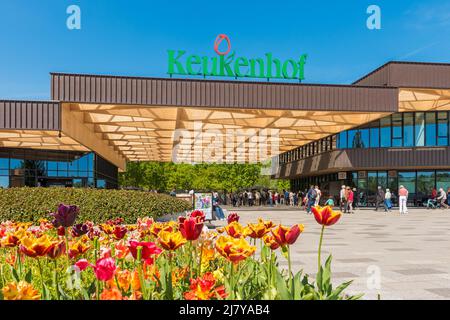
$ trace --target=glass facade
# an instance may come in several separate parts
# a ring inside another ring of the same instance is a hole
[[[397,113],[381,119],[377,120],[355,129],[347,130],[331,136],[310,143],[279,155],[279,162],[280,164],[299,160],[332,150],[339,149],[358,148],[423,147],[449,146],[449,123],[450,117],[448,111],[431,112],[417,112]]]
[[[446,192],[450,187],[450,171],[438,170],[397,171],[392,170],[387,171],[368,171],[346,172],[346,179],[338,179],[338,174],[329,174],[325,175],[308,177],[291,180],[291,184],[295,191],[301,190],[305,190],[311,185],[319,185],[322,189],[326,191],[326,195],[323,199],[327,198],[329,194],[333,195],[338,202],[337,196],[341,185],[350,186],[357,189],[357,197],[356,201],[359,206],[374,206],[376,202],[376,192],[379,185],[384,189],[389,188],[393,195],[393,202],[397,205],[397,193],[400,185],[405,186],[409,192],[408,200],[410,205],[421,206],[425,204],[430,196],[433,188],[443,188]]]
[[[69,152],[61,151],[0,148],[0,187],[2,188],[27,186],[32,187],[40,186],[45,187],[87,187],[110,188],[117,188],[117,168],[94,153]]]

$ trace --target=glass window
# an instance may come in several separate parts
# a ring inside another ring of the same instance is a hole
[[[392,146],[394,147],[398,147],[402,146],[402,119],[402,114],[393,114],[392,117]]]
[[[391,147],[391,117],[388,117],[380,119],[380,135],[381,147]]]
[[[413,113],[406,113],[402,116],[404,116],[403,121],[403,146],[408,147],[414,146],[414,126]]]
[[[348,148],[347,147],[347,131],[342,131],[344,132],[339,133],[337,137],[337,148],[342,149]]]
[[[380,145],[379,141],[380,137],[379,131],[380,132],[379,128],[370,128],[370,147],[375,148],[379,147]]]
[[[58,162],[54,161],[47,161],[47,170],[52,171],[56,171],[58,167]]]
[[[367,186],[367,179],[363,178],[358,178],[357,181],[357,190],[359,193],[359,201],[358,205],[361,206],[367,206],[367,196],[366,192]]]
[[[435,175],[434,171],[418,171],[417,174],[416,198],[416,200],[424,202],[431,194],[432,190],[435,186]]]
[[[416,172],[398,172],[398,186],[402,185],[408,190],[410,198],[415,196],[416,188]]]
[[[348,148],[354,148],[355,146],[355,144],[356,130],[348,130]]]
[[[433,112],[425,114],[426,130],[425,134],[426,142],[426,146],[436,146],[436,114]]]
[[[9,169],[9,159],[7,158],[0,158],[0,169]]]
[[[83,180],[84,179],[73,179],[72,182],[72,186],[75,188],[80,188],[84,187]]]
[[[106,188],[106,180],[100,179],[98,179],[96,183],[96,187],[100,189],[105,188]]]
[[[450,188],[450,171],[437,171],[436,174],[436,187],[437,189],[442,188],[447,192],[448,188]]]
[[[0,188],[8,188],[9,186],[9,176],[0,176]]]
[[[385,171],[379,171],[378,174],[378,186],[382,186],[383,189],[386,189],[388,186],[387,176],[387,172]]]
[[[416,113],[415,114],[415,146],[424,146],[425,140],[425,117],[423,112],[418,112]]]
[[[361,145],[360,143],[360,148],[365,148],[369,147],[369,129],[360,129],[362,130],[358,130],[358,132],[360,135],[360,139]]]
[[[378,185],[377,182],[377,172],[368,172],[368,180],[367,178],[368,183],[367,188],[368,202],[371,203],[375,203],[375,197]]]
[[[10,164],[10,169],[18,169],[23,168],[23,161],[18,159],[11,159]]]
[[[448,113],[446,112],[438,112],[437,116],[438,116],[438,141],[438,146],[447,146],[448,144]]]

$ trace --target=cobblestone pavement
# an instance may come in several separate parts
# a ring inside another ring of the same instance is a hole
[[[331,252],[333,256],[332,268],[333,272],[333,283],[337,284],[353,279],[354,281],[348,289],[347,293],[364,293],[364,299],[377,299],[379,293],[381,299],[450,299],[450,210],[441,210],[411,209],[408,214],[402,215],[394,211],[390,213],[378,212],[371,210],[360,209],[354,214],[344,214],[339,222],[325,231],[322,256],[324,260]],[[261,208],[227,209],[239,213],[242,223],[254,221],[259,217],[289,226],[296,223],[305,224],[305,230],[291,249],[294,271],[302,269],[311,276],[315,275],[317,267],[317,250],[320,232],[320,227],[315,221],[313,216],[299,210],[288,208],[281,209]],[[284,257],[279,257],[280,264],[287,268]]]

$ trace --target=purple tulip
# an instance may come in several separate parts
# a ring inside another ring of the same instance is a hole
[[[90,227],[86,224],[84,223],[80,223],[82,224],[77,224],[72,227],[71,233],[73,237],[79,237],[83,235],[88,233],[90,231]]]
[[[79,207],[78,207],[74,205],[70,205],[68,206],[63,204],[59,204],[58,208],[56,213],[52,213],[50,214],[54,219],[52,222],[55,227],[57,227],[61,226],[65,228],[67,228],[73,225],[78,215],[79,211]]]

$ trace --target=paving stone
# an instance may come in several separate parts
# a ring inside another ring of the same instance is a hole
[[[445,272],[434,269],[426,268],[423,268],[419,269],[409,269],[399,270],[395,270],[393,271],[404,275],[418,275],[437,274],[444,274]]]

